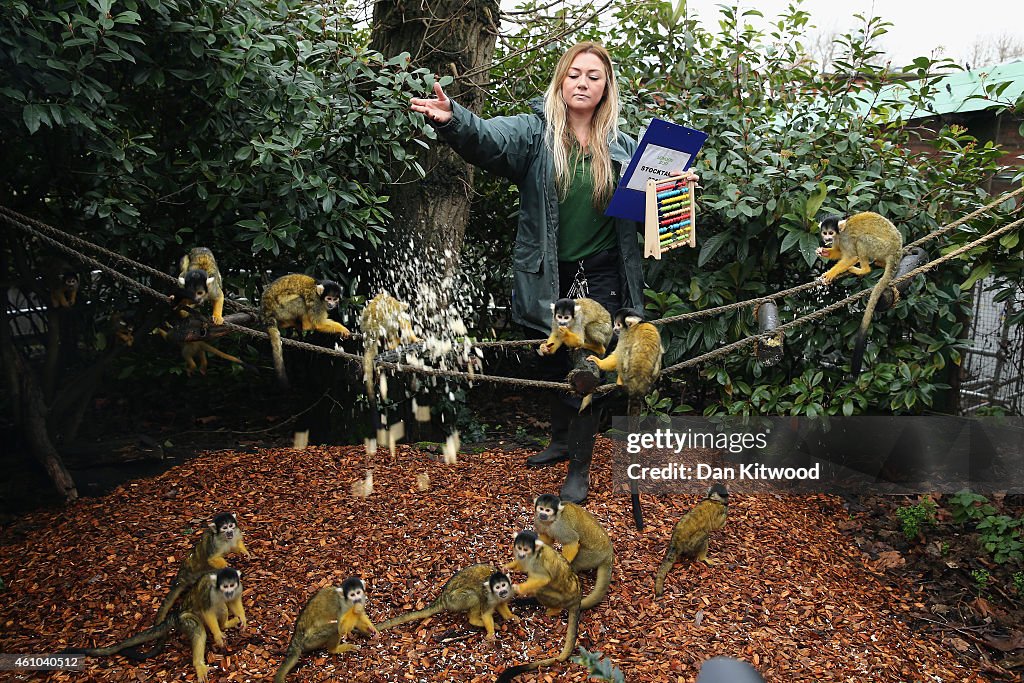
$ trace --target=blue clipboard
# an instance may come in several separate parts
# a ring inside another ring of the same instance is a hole
[[[643,222],[645,218],[645,192],[647,180],[667,177],[671,171],[688,170],[708,137],[706,133],[654,117],[648,126],[607,207],[605,215]]]

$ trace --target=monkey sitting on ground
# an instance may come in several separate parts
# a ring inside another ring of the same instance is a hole
[[[69,308],[75,305],[80,284],[80,280],[78,275],[66,261],[58,261],[50,271],[48,286],[52,308]]]
[[[722,484],[714,484],[709,490],[705,499],[698,504],[678,521],[673,530],[671,540],[664,559],[657,572],[655,586],[655,597],[662,597],[665,578],[679,557],[687,557],[713,565],[714,561],[707,559],[707,554],[710,532],[722,528],[726,522],[728,499],[728,492]]]
[[[216,326],[223,323],[224,296],[222,278],[211,250],[204,247],[196,247],[180,259],[178,283],[183,289],[182,298],[197,307],[201,305],[209,298],[213,303],[212,321]]]
[[[593,608],[605,597],[610,583],[614,555],[609,536],[595,517],[582,506],[569,502],[562,502],[558,495],[544,494],[537,497],[534,503],[535,510],[534,525],[541,540],[549,545],[556,541],[562,545],[562,553],[575,573],[597,569],[594,589],[581,601],[581,609]]]
[[[582,595],[579,580],[563,556],[539,539],[534,531],[522,531],[516,537],[514,543],[514,560],[502,568],[506,571],[516,570],[528,573],[528,580],[514,587],[515,592],[522,596],[534,596],[542,606],[547,607],[547,615],[553,616],[567,609],[569,613],[566,637],[561,653],[554,657],[508,668],[500,674],[496,683],[507,683],[521,674],[568,659],[574,650],[577,638]]]
[[[594,300],[587,298],[574,299],[564,298],[551,304],[552,316],[551,336],[538,348],[538,354],[542,356],[554,354],[563,343],[570,348],[584,348],[603,356],[612,336],[611,316],[601,304]]]
[[[860,212],[843,221],[837,216],[830,216],[821,221],[821,234],[827,245],[830,237],[831,245],[817,249],[817,255],[828,260],[839,260],[834,266],[821,276],[821,282],[828,285],[837,277],[848,271],[858,276],[867,275],[871,270],[871,264],[881,265],[885,270],[872,290],[857,335],[851,363],[852,375],[860,374],[866,342],[867,330],[879,299],[889,284],[902,255],[903,245],[902,235],[890,221],[875,212]]]
[[[383,291],[366,303],[360,318],[360,330],[363,336],[364,350],[363,362],[365,382],[368,396],[372,397],[374,393],[374,361],[382,345],[390,351],[404,344],[415,343],[419,341],[413,332],[408,309],[410,304],[400,301]]]
[[[444,585],[439,596],[432,601],[426,608],[401,615],[388,620],[379,625],[381,631],[412,621],[424,619],[442,612],[468,613],[468,620],[471,625],[485,628],[488,640],[495,640],[495,630],[493,616],[495,609],[505,620],[520,621],[509,609],[508,603],[513,594],[511,581],[507,575],[486,564],[476,564],[460,570]]]
[[[189,554],[180,566],[172,587],[177,587],[189,576],[201,573],[210,569],[222,569],[228,566],[224,556],[234,553],[240,553],[248,557],[250,554],[243,541],[244,534],[238,525],[236,517],[229,513],[220,513],[215,516]],[[172,591],[162,602],[156,617],[156,623],[161,622],[167,616],[181,591]]]
[[[103,648],[77,649],[66,649],[64,654],[83,654],[91,656],[105,656],[120,653],[135,659],[144,659],[153,653],[140,654],[134,650],[137,646],[157,640],[165,639],[173,629],[183,633],[190,639],[193,664],[198,680],[202,683],[207,682],[208,668],[205,662],[205,651],[208,628],[218,648],[225,646],[222,630],[236,626],[244,630],[247,624],[242,599],[243,590],[240,573],[230,568],[224,568],[215,573],[206,573],[195,582],[184,602],[181,610],[172,614],[156,625],[115,645]]]
[[[604,360],[591,355],[586,359],[593,362],[603,371],[616,370],[618,375],[616,384],[623,386],[630,398],[639,398],[647,395],[657,379],[661,369],[663,350],[657,326],[644,322],[642,314],[634,309],[622,308],[617,311],[614,317],[614,329],[619,338],[613,353]],[[584,400],[582,408],[589,404],[590,394]]]
[[[287,387],[287,377],[284,364],[282,343],[279,328],[295,327],[303,331],[315,331],[339,335],[344,338],[351,336],[349,330],[341,324],[328,318],[329,312],[337,307],[341,298],[341,288],[336,282],[329,280],[317,281],[308,275],[298,274],[289,274],[276,279],[265,288],[261,300],[261,318],[267,327],[276,372],[282,386]]]
[[[316,592],[308,601],[299,614],[287,651],[285,660],[275,674],[274,683],[284,683],[289,672],[294,669],[303,654],[321,647],[336,655],[353,650],[357,646],[343,642],[354,629],[362,630],[368,634],[377,634],[378,630],[365,614],[366,591],[363,582],[357,577],[348,577],[340,587],[325,587]]]

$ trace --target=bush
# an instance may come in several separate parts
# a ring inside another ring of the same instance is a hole
[[[900,521],[902,531],[907,540],[913,540],[919,537],[925,526],[934,526],[936,521],[935,513],[937,508],[936,503],[926,496],[918,504],[897,508],[896,515]]]
[[[957,68],[950,62],[919,58],[896,75],[873,46],[889,25],[878,19],[863,19],[862,29],[839,37],[835,74],[820,74],[801,41],[811,17],[795,4],[761,30],[752,26],[761,13],[721,6],[717,31],[708,31],[687,15],[685,3],[655,2],[643,13],[624,6],[614,17],[615,36],[599,35],[596,25],[549,46],[543,53],[516,54],[545,28],[531,23],[510,41],[491,77],[508,84],[506,102],[492,102],[489,114],[524,112],[524,101],[542,91],[555,58],[571,41],[592,37],[605,41],[618,65],[625,131],[636,132],[653,116],[673,120],[710,134],[695,167],[701,176],[698,250],[681,249],[648,267],[648,315],[657,318],[741,301],[804,283],[820,273],[816,214],[875,210],[891,218],[909,242],[987,202],[981,182],[998,167],[999,151],[952,126],[940,131],[929,156],[908,151],[916,134],[904,125],[886,87],[905,76],[916,78],[903,89],[915,105],[924,106],[935,96],[935,71]],[[686,387],[672,399],[707,413],[818,415],[849,415],[873,410],[910,414],[946,406],[950,374],[959,371],[962,320],[968,313],[964,291],[971,269],[954,260],[915,282],[904,302],[873,320],[865,372],[851,383],[845,370],[860,311],[840,310],[786,334],[786,358],[771,368],[762,367],[749,353],[736,352],[715,363],[685,373]],[[666,367],[757,331],[750,308],[662,328]],[[782,323],[811,312],[875,282],[849,277],[830,289],[793,297],[780,304]],[[980,247],[976,256],[1010,270],[1019,244]],[[961,233],[926,245],[931,254],[966,238]],[[999,212],[975,226],[978,233],[1001,221]],[[635,57],[657,53],[657,61]],[[495,216],[497,208],[479,214]]]

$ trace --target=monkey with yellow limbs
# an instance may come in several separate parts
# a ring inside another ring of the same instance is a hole
[[[622,308],[617,311],[614,317],[613,327],[619,338],[613,353],[604,359],[592,355],[586,359],[595,363],[603,371],[615,370],[618,374],[616,385],[622,385],[630,397],[643,397],[649,392],[660,372],[663,351],[659,333],[656,327],[649,323],[643,322],[643,315],[634,309]]]
[[[213,569],[222,569],[228,566],[224,556],[234,553],[239,553],[248,557],[250,554],[244,543],[244,534],[232,513],[218,513],[204,531],[201,537],[180,566],[172,586],[178,586],[186,577]],[[157,624],[166,617],[180,593],[172,590],[162,603],[156,617]]]
[[[817,253],[821,258],[839,261],[820,277],[823,284],[829,284],[837,277],[848,271],[858,276],[867,275],[871,270],[872,263],[884,267],[882,275],[872,290],[858,331],[851,361],[851,373],[858,376],[861,369],[866,342],[867,330],[879,299],[889,284],[902,255],[903,243],[902,235],[890,221],[875,212],[860,212],[844,220],[837,216],[826,217],[821,223],[822,236],[833,235],[832,246],[818,248]]]
[[[197,307],[209,299],[213,302],[212,322],[216,325],[223,324],[223,315],[224,298],[222,278],[211,250],[204,247],[196,247],[180,259],[178,283],[184,289],[183,297],[189,301]]]
[[[710,565],[715,563],[707,558],[707,554],[710,532],[722,528],[726,522],[728,501],[728,492],[722,484],[715,484],[708,490],[705,500],[699,503],[676,523],[666,555],[657,572],[655,586],[655,597],[662,597],[665,578],[679,557],[688,557]]]
[[[342,643],[354,629],[362,630],[368,634],[377,634],[378,630],[365,614],[366,591],[362,580],[357,577],[348,577],[340,588],[331,586],[320,589],[308,601],[299,614],[284,661],[275,674],[274,683],[284,683],[287,676],[295,667],[304,653],[323,647],[333,654],[339,654],[356,649],[354,644]]]
[[[522,596],[535,597],[541,605],[547,607],[547,615],[552,616],[568,609],[568,627],[562,651],[554,657],[508,668],[499,675],[496,683],[507,683],[521,674],[568,659],[574,650],[577,638],[582,595],[579,580],[563,556],[538,538],[535,532],[526,530],[519,533],[514,540],[514,560],[503,567],[504,571],[517,570],[527,573],[528,580],[514,587],[516,593]]]
[[[538,354],[542,356],[554,354],[563,343],[570,348],[584,348],[603,356],[612,336],[611,316],[605,308],[595,300],[587,298],[574,299],[564,298],[551,304],[552,316],[551,335],[538,349]]]
[[[581,602],[581,609],[588,609],[595,606],[605,597],[610,583],[614,554],[609,536],[598,520],[585,508],[574,503],[562,501],[557,495],[543,494],[536,498],[534,504],[535,511],[534,525],[541,540],[550,546],[555,540],[562,545],[562,553],[576,574],[596,569],[595,587]]]
[[[182,632],[190,639],[193,664],[198,680],[202,683],[207,682],[208,668],[205,662],[205,651],[208,628],[217,646],[224,647],[224,640],[222,630],[236,626],[244,629],[247,623],[242,600],[243,589],[240,574],[233,569],[225,568],[215,573],[207,573],[194,583],[181,608],[156,625],[115,645],[103,648],[75,649],[64,650],[65,654],[83,654],[91,656],[107,656],[119,653],[130,654],[133,648],[146,643],[165,638],[173,629]],[[151,655],[134,653],[136,659],[145,658]]]
[[[197,368],[201,375],[206,375],[208,367],[207,353],[214,355],[236,364],[246,367],[246,363],[239,358],[226,353],[218,349],[208,342],[202,341],[186,341],[181,343],[181,356],[185,361],[186,375],[191,376]],[[156,328],[152,331],[167,340],[169,336],[168,330],[161,328]]]
[[[413,331],[408,311],[409,305],[383,291],[366,303],[360,317],[360,330],[363,336],[364,347],[363,366],[367,395],[372,399],[375,393],[374,384],[374,361],[382,344],[387,350],[394,350],[403,344],[419,342]]]
[[[470,625],[485,628],[487,640],[494,640],[495,634],[493,614],[496,610],[505,620],[520,621],[509,609],[508,603],[513,594],[511,581],[507,575],[486,564],[475,564],[460,570],[444,585],[439,596],[432,601],[426,608],[406,613],[383,622],[378,628],[382,631],[411,621],[424,619],[443,612],[457,613],[467,612]]]
[[[66,261],[59,260],[49,269],[48,283],[52,308],[70,308],[75,305],[80,284],[79,276]]]
[[[287,378],[284,363],[280,328],[295,327],[303,331],[315,331],[349,337],[350,331],[341,324],[328,318],[329,313],[337,307],[341,299],[341,288],[336,282],[329,280],[318,281],[305,274],[289,274],[276,279],[265,288],[261,300],[261,319],[267,327],[276,372],[282,386],[287,387]]]

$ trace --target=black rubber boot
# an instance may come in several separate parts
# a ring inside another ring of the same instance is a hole
[[[541,467],[569,460],[569,446],[568,435],[570,423],[577,410],[568,404],[560,397],[554,396],[551,401],[551,439],[549,445],[542,451],[526,459],[527,467]]]
[[[582,414],[577,414],[571,422],[569,432],[569,463],[566,478],[560,492],[560,498],[564,501],[580,504],[587,498],[590,480],[590,471],[596,434],[597,420],[597,414],[593,406],[589,406]]]

